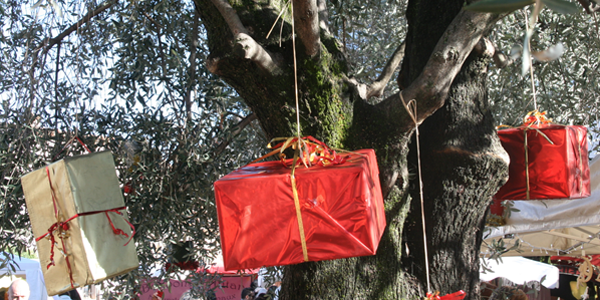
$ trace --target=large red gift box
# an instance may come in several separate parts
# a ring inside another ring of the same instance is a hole
[[[295,170],[295,176],[308,261],[317,261],[371,255],[375,254],[386,224],[377,163],[374,150],[368,149],[352,152],[344,163],[325,167],[317,165],[309,168],[298,166]],[[285,166],[278,160],[247,165],[223,177],[214,184],[224,265],[226,270],[245,269],[301,263],[305,261],[290,175],[291,169]]]
[[[509,180],[498,192],[495,196],[495,201],[508,200],[553,199],[572,199],[588,197],[590,193],[590,181],[587,138],[586,137],[587,129],[582,126],[551,125],[535,125],[499,130],[498,135],[504,148],[510,156],[509,175]]]

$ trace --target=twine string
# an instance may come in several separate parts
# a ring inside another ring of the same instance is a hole
[[[420,198],[421,214],[423,237],[424,254],[425,262],[425,267],[427,288],[427,292],[431,293],[431,289],[430,276],[428,255],[427,236],[424,208],[423,184],[422,181],[421,157],[420,153],[419,128],[417,118],[417,105],[415,99],[413,99],[406,103],[403,97],[401,91],[400,98],[404,106],[415,125],[415,129],[417,152],[418,173],[419,183],[419,192]]]

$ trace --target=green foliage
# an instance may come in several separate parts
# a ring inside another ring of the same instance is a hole
[[[19,254],[35,247],[20,182],[21,176],[65,156],[85,153],[76,145],[62,149],[71,138],[78,136],[94,151],[110,150],[114,155],[120,182],[128,192],[124,194],[129,216],[137,231],[135,238],[141,269],[104,283],[104,289],[122,297],[133,295],[144,279],[156,274],[161,278],[170,278],[182,272],[165,274],[163,265],[171,259],[171,244],[187,240],[194,241],[190,258],[204,264],[212,262],[219,250],[218,229],[212,183],[223,175],[255,158],[266,143],[255,124],[239,128],[238,123],[250,113],[234,91],[206,70],[203,62],[208,54],[203,28],[197,19],[192,2],[168,1],[118,2],[44,53],[44,39],[56,36],[97,6],[96,2],[58,1],[57,7],[35,6],[31,3],[12,2],[0,11],[4,29],[0,38],[0,71],[4,74],[0,79],[0,162],[2,174],[0,208],[0,250]],[[201,294],[208,283],[218,279],[208,274],[194,272],[192,279]],[[60,8],[63,18],[56,14]]]
[[[580,11],[578,7],[575,3],[567,1],[561,0],[544,0],[541,2],[546,5],[552,10],[558,13],[565,14],[574,14]]]
[[[600,35],[592,17],[583,14],[567,15],[558,14],[548,10],[543,10],[536,25],[535,32],[531,40],[532,51],[542,50],[561,42],[565,48],[565,53],[558,59],[548,62],[533,61],[534,80],[538,110],[547,111],[550,118],[556,123],[586,125],[589,131],[590,152],[595,153],[599,151],[597,138],[600,131],[598,120],[600,109],[596,100],[600,97],[600,55],[597,50],[600,46]],[[488,83],[489,95],[498,124],[518,126],[527,112],[535,109],[530,76],[520,76],[520,64],[516,62],[503,69],[492,68]],[[505,17],[489,37],[497,45],[497,51],[509,53],[521,44],[526,25],[526,13],[520,11]]]
[[[481,12],[502,13],[508,13],[532,4],[537,2],[534,0],[483,0],[472,3],[463,9],[468,10]],[[538,2],[545,4],[554,11],[563,14],[572,14],[580,11],[575,3],[564,0],[542,0]]]
[[[363,0],[338,0],[329,2],[330,24],[332,33],[342,45],[351,67],[350,74],[357,78],[360,82],[369,83],[375,80],[380,74],[391,55],[403,41],[406,34],[407,26],[405,14],[407,1],[396,0],[367,1]],[[382,97],[382,99],[399,91],[397,84],[390,84]],[[372,102],[378,99],[371,99]]]
[[[209,264],[220,249],[212,183],[223,175],[258,156],[266,143],[259,124],[237,125],[251,113],[235,92],[205,68],[208,57],[207,38],[192,1],[152,0],[116,2],[49,49],[47,43],[100,4],[95,1],[0,1],[0,75],[0,170],[2,174],[0,188],[0,250],[19,254],[35,247],[19,178],[23,175],[67,155],[84,154],[79,146],[64,147],[73,136],[80,136],[93,151],[109,150],[114,154],[121,185],[129,191],[124,195],[130,218],[137,231],[135,238],[141,266],[138,270],[105,283],[107,289],[124,298],[137,290],[141,282],[170,259],[172,243],[192,240],[191,258]],[[320,63],[333,64],[305,66],[306,81],[318,97],[314,111],[328,111],[331,118],[321,121],[332,127],[342,114],[341,94],[347,91],[327,80],[332,77],[353,76],[365,84],[374,81],[406,34],[406,1],[337,0],[329,3],[331,33],[345,53],[328,52]],[[557,123],[589,125],[592,137],[598,137],[599,58],[600,39],[591,18],[582,14],[563,16],[544,10],[531,41],[532,49],[545,49],[562,41],[568,51],[559,59],[548,63],[534,62],[538,109],[548,111]],[[519,76],[518,63],[505,68],[490,71],[489,94],[498,123],[517,125],[526,112],[532,109],[530,79]],[[490,36],[500,50],[507,52],[522,41],[526,20],[520,10],[506,18]],[[511,11],[535,1],[478,1],[479,5],[511,5]],[[570,6],[559,0],[543,0],[553,10],[568,12]],[[211,275],[193,274],[194,285],[201,290],[204,282],[215,280]],[[350,74],[346,74],[346,66],[338,65],[336,55],[344,55],[351,63]],[[330,141],[344,143],[344,132],[331,132]],[[383,97],[399,91],[394,83]],[[402,225],[397,223],[393,231],[400,238]],[[397,250],[401,247],[399,238],[389,245]],[[235,5],[254,5],[253,1],[236,1]],[[176,276],[159,271],[160,279]],[[331,70],[332,74],[323,74],[323,69]],[[592,141],[597,152],[599,143]]]
[[[463,9],[468,10],[483,12],[501,13],[510,12],[528,5],[535,3],[535,0],[483,0],[472,3]]]

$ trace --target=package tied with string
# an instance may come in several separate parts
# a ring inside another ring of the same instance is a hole
[[[119,186],[112,154],[108,152],[100,152],[87,155],[68,157],[25,175],[21,179],[22,185],[42,268],[48,295],[56,295],[85,285],[97,283],[101,281],[127,272],[138,267],[138,261],[133,236],[135,229],[127,219],[123,196]]]
[[[214,184],[224,265],[226,270],[233,270],[294,264],[309,261],[317,261],[371,255],[375,254],[386,224],[377,163],[374,151],[370,149],[338,153],[309,136],[306,140],[307,147],[320,149],[317,154],[309,150],[300,155],[317,162],[311,165],[302,163],[295,165],[292,159],[254,163],[242,167],[223,177]],[[287,140],[281,149],[296,142]],[[301,156],[298,161],[304,160]]]
[[[493,214],[502,215],[503,207],[500,203],[505,200],[560,199],[576,199],[590,196],[590,175],[588,157],[587,128],[580,126],[570,126],[553,124],[544,117],[544,113],[532,112],[525,119],[524,124],[520,127],[498,130],[498,135],[504,148],[510,157],[509,174],[508,182],[496,193],[492,210]]]

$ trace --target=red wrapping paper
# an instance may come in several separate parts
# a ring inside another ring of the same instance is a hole
[[[303,254],[290,177],[291,169],[285,167],[278,160],[247,165],[223,177],[214,184],[224,265],[226,270],[244,269],[293,264],[304,262]],[[309,261],[317,261],[369,255],[375,254],[386,223],[379,179],[379,172],[374,151],[367,149],[353,152],[344,164],[330,166],[297,167],[295,173]]]
[[[510,200],[547,199],[572,199],[588,197],[590,193],[590,182],[587,139],[586,137],[587,129],[582,126],[544,125],[529,126],[524,126],[497,131],[503,146],[510,156],[509,175],[509,180],[498,192],[495,196],[495,201]],[[527,143],[528,167],[526,169],[525,146],[525,131],[527,135]],[[529,199],[527,195],[527,185],[526,172],[528,168],[529,175]]]

